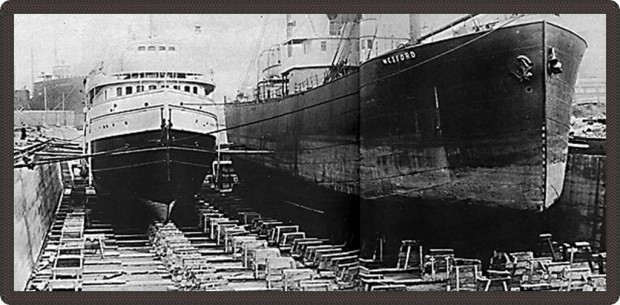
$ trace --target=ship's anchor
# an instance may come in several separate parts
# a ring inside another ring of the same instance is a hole
[[[518,55],[517,58],[516,66],[518,70],[517,71],[513,71],[512,74],[516,76],[521,82],[525,81],[529,81],[533,75],[531,71],[534,65],[530,59],[527,56],[523,55]]]
[[[552,46],[549,50],[548,65],[548,72],[551,74],[559,74],[563,72],[562,69],[562,64],[557,57],[556,53],[556,49]]]

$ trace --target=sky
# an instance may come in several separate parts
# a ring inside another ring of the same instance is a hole
[[[92,69],[96,63],[107,59],[127,42],[130,35],[146,36],[149,32],[149,28],[162,38],[171,38],[179,40],[188,40],[195,39],[201,53],[197,68],[204,70],[209,69],[213,70],[216,87],[213,97],[216,102],[221,102],[225,94],[230,99],[242,85],[245,78],[250,86],[256,78],[256,67],[250,64],[254,55],[268,46],[284,41],[285,35],[285,15],[133,15],[129,14],[117,15],[35,15],[15,14],[14,54],[15,88],[31,87],[31,79],[36,79],[42,71],[49,74],[55,62],[63,61],[73,67],[73,73],[83,75]],[[605,78],[605,51],[606,39],[604,15],[561,15],[564,24],[585,38],[590,45],[582,64],[582,74],[590,74]],[[453,20],[455,16],[441,15],[424,15],[425,21],[443,23]],[[199,38],[190,35],[198,23],[202,30]]]

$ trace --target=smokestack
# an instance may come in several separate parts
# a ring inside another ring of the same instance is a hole
[[[418,14],[409,14],[410,39],[410,43],[414,45],[419,43],[420,42],[421,34],[421,24],[420,15]]]

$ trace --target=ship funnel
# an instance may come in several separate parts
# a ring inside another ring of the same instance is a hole
[[[421,39],[421,19],[419,14],[409,14],[409,28],[410,40],[410,44],[414,45],[419,43]]]

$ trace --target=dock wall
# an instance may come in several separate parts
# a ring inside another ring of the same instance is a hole
[[[33,110],[29,111],[14,111],[14,126],[22,126],[22,124],[29,126],[35,126],[39,125],[48,126],[53,126],[57,125],[62,126],[75,126],[76,120],[75,116],[75,112],[71,111],[42,111]]]
[[[606,249],[605,210],[606,200],[605,191],[606,187],[605,178],[605,155],[578,154],[570,153],[568,159],[564,189],[560,198],[549,210],[549,219],[555,239],[567,242],[582,241],[588,241],[596,249]]]
[[[22,168],[14,169],[14,286],[14,291],[23,291],[36,262],[60,199],[63,188],[60,164],[56,163],[47,165],[38,166],[33,169]]]

